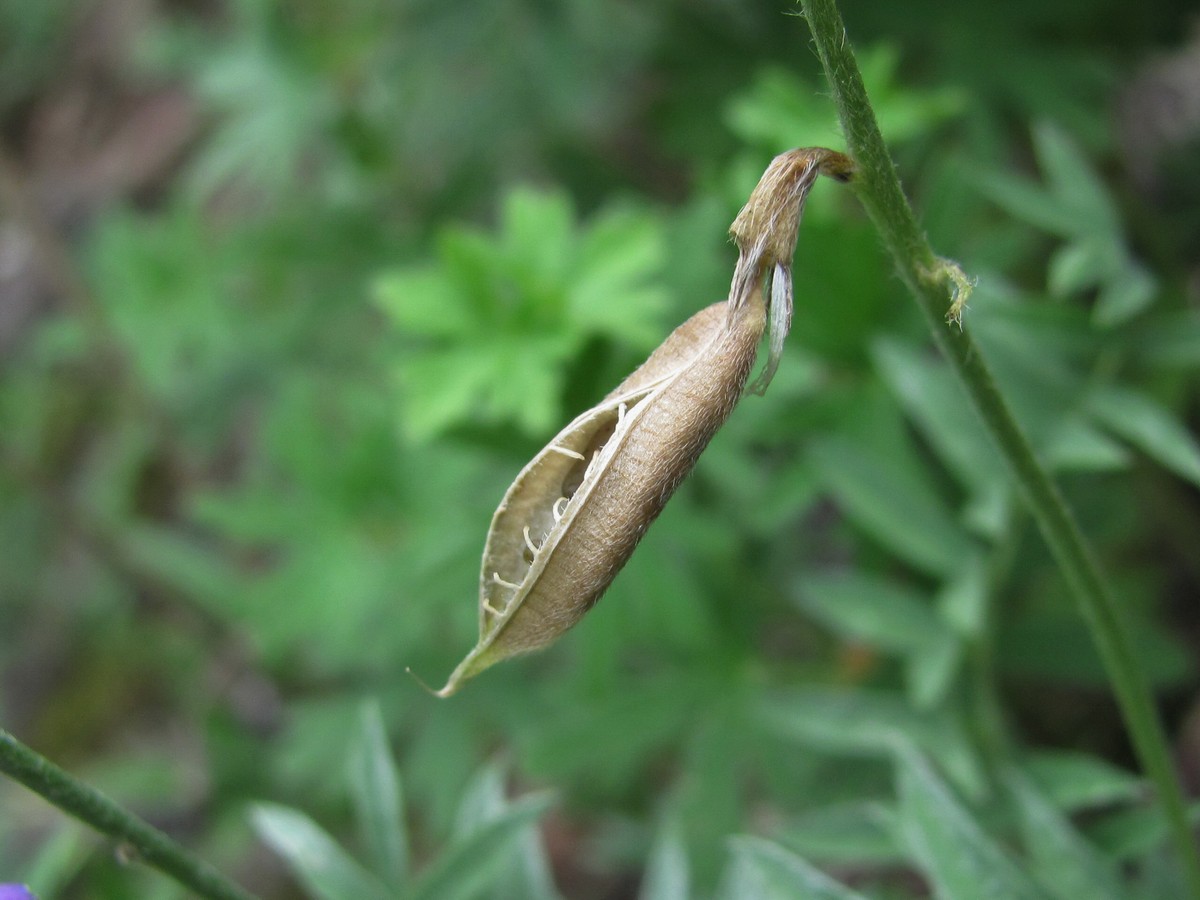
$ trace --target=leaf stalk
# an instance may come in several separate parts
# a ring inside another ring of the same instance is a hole
[[[162,832],[89,785],[82,782],[21,742],[9,732],[0,728],[0,771],[41,796],[49,802],[98,831],[117,840],[137,858],[203,897],[213,900],[256,900],[255,896],[232,882],[204,861]]]

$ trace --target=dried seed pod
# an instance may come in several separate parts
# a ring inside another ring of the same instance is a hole
[[[790,321],[790,264],[802,203],[817,173],[844,175],[852,166],[846,157],[824,149],[796,150],[775,159],[734,225],[733,234],[741,252],[728,301],[703,309],[677,328],[653,354],[598,405],[579,416],[558,434],[518,475],[493,517],[483,556],[479,608],[480,640],[436,695],[449,696],[467,679],[505,658],[545,647],[574,625],[598,600],[741,396],[767,323],[769,306],[761,288],[765,272],[772,271],[772,332],[785,334]],[[782,269],[786,274],[786,296],[778,292]],[[785,317],[776,321],[777,311],[784,307]]]

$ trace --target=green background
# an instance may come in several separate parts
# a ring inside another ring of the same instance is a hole
[[[304,827],[280,807],[299,809],[387,883],[353,777],[363,701],[377,699],[402,786],[411,867],[435,885],[438,864],[481,876],[440,896],[801,896],[785,846],[869,897],[955,896],[990,871],[999,896],[1179,896],[1177,876],[1085,627],[993,451],[848,189],[821,182],[810,197],[795,262],[796,324],[768,394],[744,400],[598,607],[552,650],[489,670],[450,701],[434,701],[404,671],[439,683],[475,641],[478,562],[491,515],[510,480],[562,425],[598,400],[690,313],[725,296],[735,255],[725,231],[772,155],[797,145],[842,146],[805,24],[786,5],[725,0],[396,2],[59,2],[0,5],[0,636],[0,725],[160,826],[265,897],[350,896],[291,871],[277,849]],[[1200,115],[1199,49],[1187,42],[1188,4],[1020,0],[1006,4],[851,3],[844,12],[882,128],[934,247],[979,280],[965,317],[1043,460],[1060,481],[1132,621],[1140,659],[1155,686],[1186,784],[1200,785],[1200,448],[1195,440],[1200,362]],[[181,891],[10,783],[0,784],[0,880],[28,879],[44,898],[181,897]],[[452,849],[514,797],[544,788],[553,798],[514,817],[527,866]]]

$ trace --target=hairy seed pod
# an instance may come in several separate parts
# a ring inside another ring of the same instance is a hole
[[[853,164],[839,153],[810,147],[785,154],[774,161],[731,230],[740,252],[728,301],[706,307],[677,328],[652,355],[601,402],[571,422],[523,469],[505,495],[492,520],[482,561],[479,609],[479,641],[436,695],[449,697],[466,680],[503,659],[547,646],[574,625],[598,600],[742,395],[769,317],[781,343],[791,316],[790,264],[803,200],[817,173],[847,178]],[[772,279],[770,310],[762,279],[769,271]]]

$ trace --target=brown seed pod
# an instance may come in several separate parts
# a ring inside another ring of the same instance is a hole
[[[647,360],[600,403],[571,422],[519,473],[494,515],[482,559],[479,610],[480,640],[436,695],[449,697],[466,680],[505,658],[544,647],[572,628],[601,596],[741,396],[767,323],[768,304],[761,289],[765,272],[772,272],[771,306],[787,308],[781,318],[772,310],[773,352],[777,329],[785,334],[791,317],[790,263],[803,201],[817,173],[848,177],[852,163],[843,155],[813,147],[776,157],[731,230],[741,252],[728,301],[706,307],[677,328]]]

